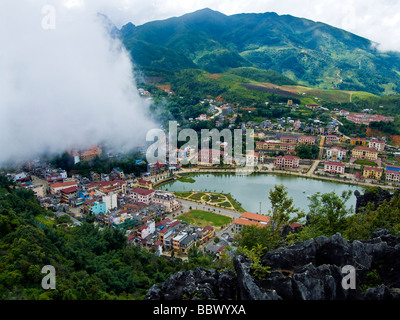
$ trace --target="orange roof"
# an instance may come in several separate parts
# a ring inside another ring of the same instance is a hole
[[[249,226],[254,225],[260,227],[266,226],[266,224],[261,224],[260,222],[252,221],[240,218],[237,219],[233,221],[235,222],[232,223],[240,225]]]
[[[53,188],[66,187],[75,186],[77,185],[76,181],[66,181],[68,182],[59,183],[55,183],[50,186]]]
[[[258,214],[247,212],[246,212],[241,215],[241,217],[242,219],[253,220],[260,222],[268,223],[269,222],[271,218],[268,216]]]

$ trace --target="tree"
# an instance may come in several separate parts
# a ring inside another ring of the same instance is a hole
[[[294,206],[292,198],[288,197],[288,193],[287,188],[283,185],[276,185],[269,193],[269,199],[271,203],[272,209],[269,214],[272,214],[272,225],[274,230],[278,231],[286,225],[290,225],[293,223],[297,222],[305,216],[304,212],[298,208]]]
[[[352,206],[349,210],[346,204],[352,193],[349,189],[349,191],[344,191],[340,197],[334,192],[323,194],[317,193],[310,197],[309,212],[307,216],[307,223],[300,233],[289,237],[298,241],[303,241],[323,235],[328,237],[340,232],[342,234],[346,227],[346,216],[353,210]]]
[[[251,250],[260,244],[261,245],[269,250],[273,249],[272,245],[272,237],[271,226],[260,227],[253,225],[248,226],[244,226],[241,232],[236,235],[235,239],[238,244],[240,248],[247,248]]]

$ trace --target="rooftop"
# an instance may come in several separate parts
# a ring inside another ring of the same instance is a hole
[[[243,219],[252,220],[256,220],[256,221],[268,223],[269,222],[271,218],[268,216],[258,214],[254,213],[246,212],[242,214],[240,218]]]
[[[136,189],[132,189],[132,193],[136,193],[141,195],[146,196],[152,193],[154,193],[154,190],[150,190],[138,188],[134,188]]]

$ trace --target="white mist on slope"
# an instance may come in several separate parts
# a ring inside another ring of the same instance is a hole
[[[50,3],[46,1],[2,1],[0,5],[0,162],[36,156],[43,152],[61,152],[69,148],[105,142],[120,148],[130,148],[143,141],[148,130],[158,126],[150,120],[148,113],[149,102],[140,97],[134,83],[130,58],[119,41],[110,37],[95,11],[90,12],[84,5],[71,5],[71,1],[51,1],[51,6],[55,11],[54,29],[43,28],[49,21],[48,11],[42,9]]]

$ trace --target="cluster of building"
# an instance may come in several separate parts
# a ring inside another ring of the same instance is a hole
[[[172,220],[166,217],[167,214],[177,212],[182,208],[181,204],[175,197],[173,193],[153,189],[153,181],[142,178],[137,179],[125,173],[119,168],[114,168],[107,176],[91,172],[89,179],[75,175],[69,178],[64,170],[45,167],[29,172],[22,172],[14,176],[14,180],[27,189],[32,184],[32,175],[43,182],[43,192],[37,197],[43,207],[56,210],[66,209],[77,218],[92,214],[101,227],[110,227],[124,231],[128,238],[129,243],[142,246],[161,254],[165,251],[170,251],[179,255],[186,254],[193,246],[204,244],[215,236],[215,230],[212,226],[201,227],[195,226],[179,220]],[[165,166],[158,163],[153,166],[165,171]]]
[[[382,160],[386,159],[385,150],[386,145],[385,141],[374,138],[370,139],[362,138],[352,138],[348,139],[338,138],[336,143],[347,142],[350,147],[346,148],[340,146],[336,146],[326,149],[325,157],[328,160],[324,162],[324,172],[332,174],[344,174],[348,163],[344,162],[347,158],[351,164],[358,161],[356,160],[363,160],[372,164],[377,164],[372,166],[370,165],[362,166],[362,172],[356,172],[355,176],[358,179],[371,179],[379,181],[383,178],[385,172],[385,182],[400,182],[400,166],[391,165],[387,164],[386,166],[382,164]]]
[[[165,250],[178,255],[186,255],[193,246],[204,244],[214,237],[215,231],[213,227],[209,226],[203,227],[193,226],[179,220],[171,220],[170,218],[166,218],[156,223],[151,221],[136,229],[129,231],[128,242],[148,248],[154,248],[154,251],[161,255]]]
[[[363,113],[352,113],[354,114],[350,114],[346,115],[346,119],[354,123],[359,124],[363,124],[368,125],[372,122],[393,122],[395,118],[391,117],[387,117],[382,115]]]

